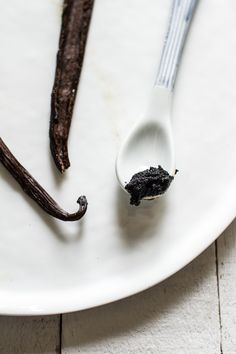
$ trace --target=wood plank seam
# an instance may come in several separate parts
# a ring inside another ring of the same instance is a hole
[[[61,314],[60,313],[59,324],[59,354],[63,353],[62,352],[62,337],[63,323],[62,324],[63,319],[63,315]]]
[[[216,239],[215,244],[215,254],[216,272],[217,287],[218,305],[218,311],[219,317],[220,335],[220,354],[223,354],[222,335],[222,321],[221,306],[220,291],[219,276],[219,272],[218,255],[218,246],[217,242],[218,242]]]

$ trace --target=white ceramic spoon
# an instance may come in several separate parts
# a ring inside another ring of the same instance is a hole
[[[116,162],[116,172],[118,180],[124,190],[125,186],[130,180],[133,175],[148,168],[161,166],[173,177],[175,173],[175,154],[171,121],[172,96],[176,76],[183,48],[196,4],[198,0],[173,0],[171,15],[163,49],[158,73],[151,95],[147,112],[142,120],[136,124],[123,143],[118,154]],[[155,195],[144,199],[152,199],[159,195]]]

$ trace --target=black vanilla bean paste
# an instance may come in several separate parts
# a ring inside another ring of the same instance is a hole
[[[149,197],[153,197],[164,194],[169,187],[174,178],[173,176],[169,175],[170,174],[159,165],[158,167],[151,167],[143,171],[137,173],[133,175],[129,183],[126,184],[125,188],[131,196],[130,200],[130,204],[133,205],[138,206],[143,198]],[[177,173],[177,170],[174,172]]]
[[[65,221],[76,221],[82,218],[86,212],[87,208],[87,201],[85,196],[81,196],[77,201],[79,205],[79,210],[73,213],[69,213],[62,209],[56,202],[43,188],[29,173],[18,161],[0,137],[0,161],[12,176],[18,183],[26,194],[33,200],[48,214],[58,219]]]

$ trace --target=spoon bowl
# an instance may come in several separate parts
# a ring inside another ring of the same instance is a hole
[[[125,189],[125,185],[131,180],[132,176],[138,172],[160,165],[173,177],[175,173],[175,162],[173,138],[171,126],[171,93],[159,87],[155,87],[153,90],[146,117],[136,124],[124,141],[117,156],[116,169],[117,178],[122,188]],[[152,199],[158,196],[148,197],[144,199]]]

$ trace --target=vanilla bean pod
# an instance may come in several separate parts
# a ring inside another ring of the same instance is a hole
[[[54,217],[61,220],[66,221],[74,221],[78,220],[83,217],[87,209],[87,201],[85,196],[80,196],[77,202],[80,206],[79,210],[74,213],[69,213],[63,210],[53,199],[41,186],[29,173],[17,160],[0,137],[0,161],[18,183],[26,194],[38,204],[45,212]]]
[[[70,165],[67,145],[76,94],[81,71],[90,21],[94,0],[64,0],[61,30],[57,58],[55,78],[52,92],[51,103],[50,132],[49,130],[51,152],[57,167],[62,174]]]

